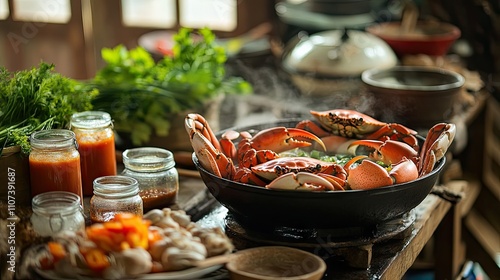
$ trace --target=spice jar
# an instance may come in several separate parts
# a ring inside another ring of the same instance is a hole
[[[138,183],[136,179],[126,176],[114,175],[116,176],[105,176],[95,179],[93,183],[93,195],[90,201],[90,215],[92,223],[99,223],[108,221],[114,218],[115,214],[124,212],[134,214],[139,216],[143,216],[143,203],[141,198],[138,193],[139,191]]]
[[[78,231],[85,229],[85,220],[81,203],[80,197],[74,193],[62,191],[52,191],[36,195],[32,200],[32,207],[33,213],[30,217],[34,232],[42,236],[51,236],[64,230]]]
[[[35,132],[30,136],[31,150],[29,157],[31,192],[32,197],[45,192],[54,191],[67,191],[77,194],[82,199],[82,186],[80,164],[80,157],[77,147],[75,135],[72,131],[64,129],[52,129],[48,130],[43,130]]]
[[[139,193],[143,201],[145,210],[150,210],[156,208],[162,208],[171,205],[176,201],[179,185],[178,173],[175,167],[175,162],[172,152],[164,149],[151,147],[143,147],[125,150],[122,155],[125,168],[122,174],[128,176],[135,178],[139,183]]]
[[[93,193],[93,180],[99,177],[113,175],[117,175],[117,169],[115,151],[115,144],[113,128],[111,117],[108,113],[99,111],[87,111],[83,112],[72,114],[70,125],[73,132],[75,133],[81,158],[82,187],[84,196],[91,196]]]

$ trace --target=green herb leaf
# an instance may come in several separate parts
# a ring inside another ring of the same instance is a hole
[[[167,136],[171,125],[170,121],[175,115],[186,111],[200,108],[205,103],[221,94],[248,94],[252,92],[252,86],[240,77],[226,77],[225,66],[227,58],[223,48],[215,44],[215,36],[211,30],[207,28],[200,29],[197,33],[193,29],[181,28],[174,37],[175,42],[172,56],[166,56],[159,61],[155,63],[151,55],[141,47],[127,50],[123,45],[119,45],[112,49],[102,49],[101,54],[106,64],[88,85],[100,91],[92,103],[95,109],[107,111],[113,117],[115,128],[118,132],[129,132],[134,145],[140,145],[148,141],[152,134]]]

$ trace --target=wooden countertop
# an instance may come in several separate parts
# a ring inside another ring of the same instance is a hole
[[[464,198],[457,203],[448,201],[435,194],[429,194],[420,205],[415,208],[415,221],[407,233],[400,237],[374,244],[372,250],[371,264],[369,268],[352,268],[338,262],[326,260],[328,267],[323,279],[401,279],[413,264],[424,247],[429,241],[449,214],[455,212],[460,215],[467,211],[477,195],[479,188],[475,185],[470,185],[463,181],[454,181],[443,187],[459,194]],[[211,219],[224,213],[228,210],[219,204],[207,191],[201,179],[194,177],[181,177],[179,197],[176,207],[184,209],[193,216],[193,219],[204,226],[225,226],[220,223],[220,217],[216,219]],[[438,258],[435,265],[446,271],[451,271],[447,260],[443,260],[443,265]],[[455,242],[452,238],[445,238],[444,242],[450,243]],[[460,211],[450,211],[456,208],[460,205]],[[228,273],[223,269],[217,273]],[[447,228],[439,230],[446,232]]]

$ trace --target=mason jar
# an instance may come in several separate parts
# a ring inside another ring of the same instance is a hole
[[[30,219],[35,232],[41,236],[51,236],[65,230],[78,231],[85,229],[85,219],[83,212],[81,201],[79,196],[71,192],[59,191],[52,191],[36,195],[32,200],[32,210],[33,212]]]
[[[48,130],[43,130],[32,133],[30,137],[31,151],[29,156],[30,178],[31,192],[32,198],[37,195],[45,192],[54,191],[66,191],[74,193],[80,197],[83,202],[80,162],[80,155],[77,149],[77,145],[74,132],[64,129],[50,129]]]
[[[179,181],[178,174],[172,152],[164,149],[152,147],[142,147],[125,150],[122,155],[125,168],[121,174],[135,178],[139,184],[139,193],[143,201],[145,210],[147,211],[156,208],[161,208],[169,206],[176,202],[179,185]]]
[[[82,187],[84,196],[89,196],[93,195],[93,183],[94,179],[104,176],[117,175],[117,168],[115,152],[115,143],[113,127],[111,117],[108,113],[100,111],[86,111],[73,114],[70,123],[71,130],[75,133],[81,160]]]
[[[93,195],[90,201],[90,218],[93,223],[100,223],[112,220],[117,213],[131,213],[142,217],[143,213],[143,202],[139,194],[139,186],[136,179],[126,176],[114,175],[116,176],[104,176],[95,179],[93,183]]]

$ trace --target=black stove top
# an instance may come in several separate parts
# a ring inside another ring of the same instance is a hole
[[[383,224],[365,227],[333,228],[306,228],[279,226],[274,226],[264,223],[245,221],[234,216],[224,206],[217,204],[210,212],[197,222],[204,227],[221,227],[231,239],[237,250],[261,246],[287,246],[301,249],[312,252],[325,259],[342,262],[353,268],[366,268],[370,266],[373,245],[392,239],[403,239],[412,228],[416,215],[413,210],[399,218],[387,222]]]

